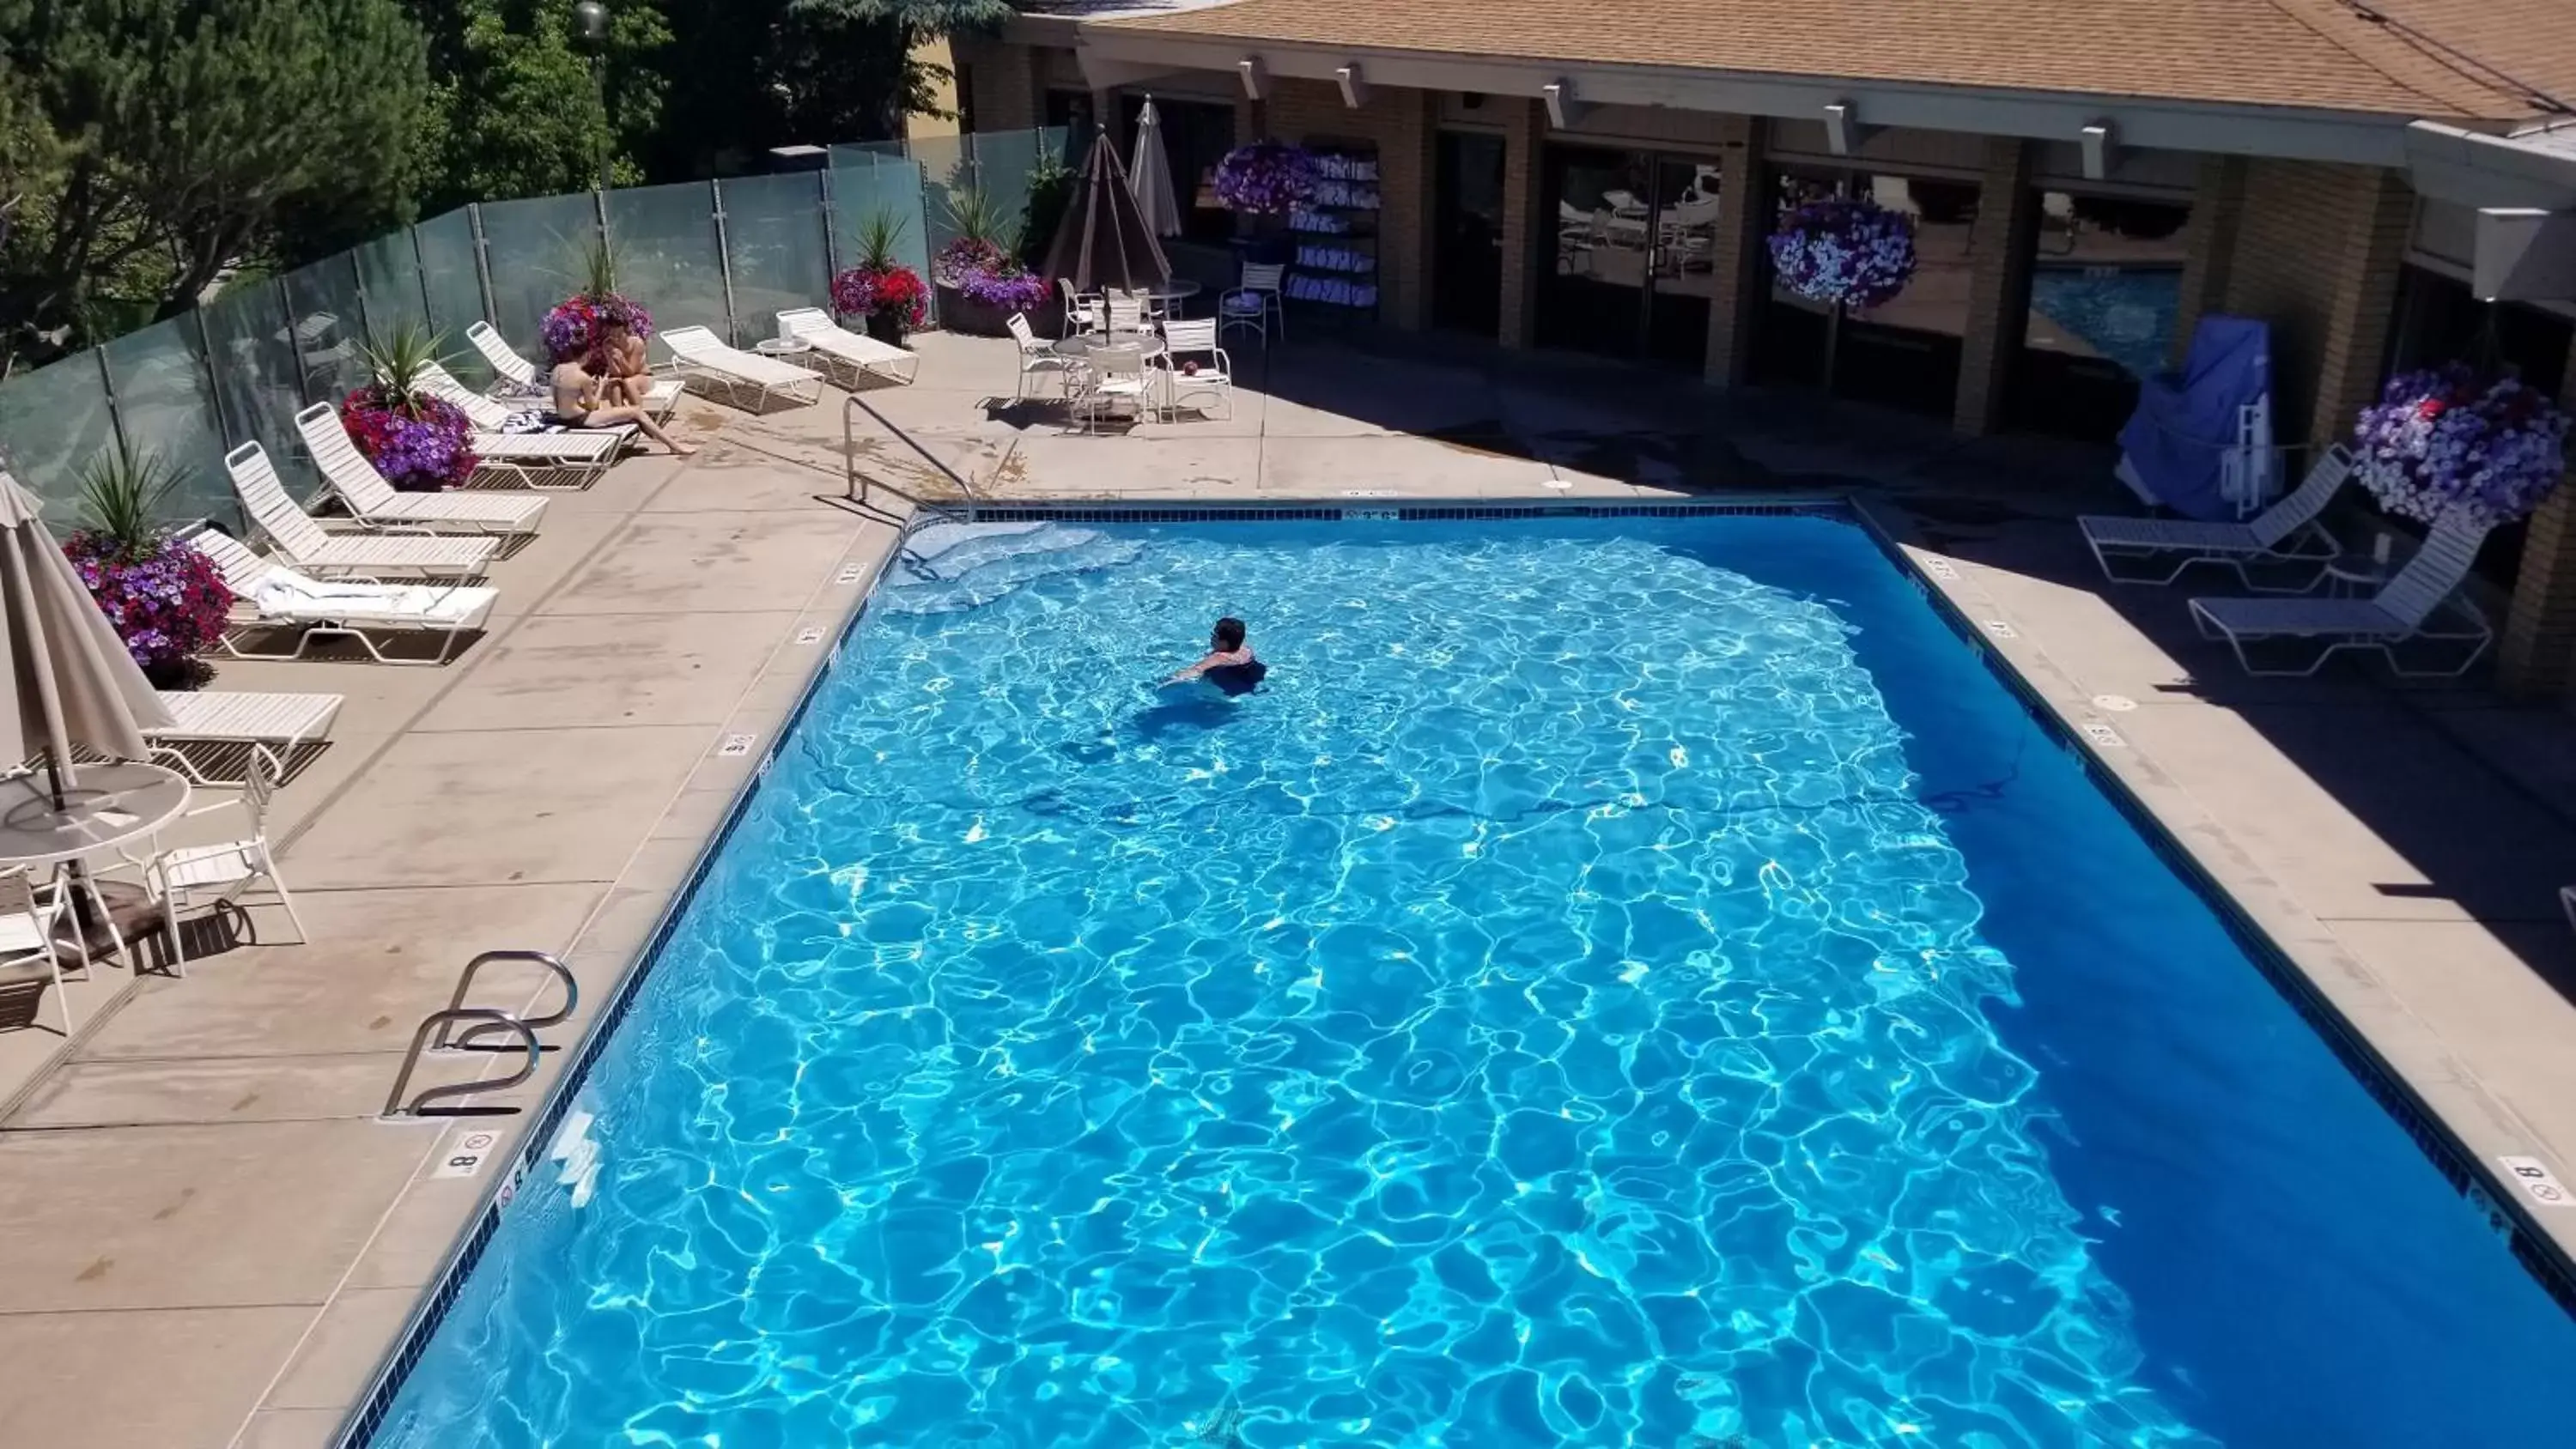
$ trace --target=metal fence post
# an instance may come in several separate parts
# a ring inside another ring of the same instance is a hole
[[[727,326],[727,342],[738,346],[741,342],[729,250],[729,238],[720,180],[710,179],[709,183],[718,251]]]
[[[303,345],[292,300],[281,278],[270,278],[269,283],[274,289],[285,328],[285,343],[295,368],[299,409],[315,401]]]
[[[818,173],[818,191],[824,235],[824,253],[827,277],[826,290],[829,296],[829,279],[837,276],[840,270],[838,250],[837,219],[830,161],[828,153],[826,165]]]
[[[480,214],[479,203],[469,203],[467,208],[479,289],[483,305],[484,319],[497,328],[500,319],[491,278],[487,239]]]
[[[415,283],[420,295],[423,317],[429,331],[436,333],[440,330],[438,317],[432,301],[427,281],[425,255],[421,245],[419,228],[417,224],[407,228],[415,263]]]
[[[116,392],[112,371],[108,364],[106,350],[101,346],[90,349],[96,358],[110,419],[112,436],[120,452],[129,453],[136,451],[127,436],[121,406]]]
[[[602,188],[592,188],[596,226],[602,247],[613,248],[613,244],[606,205],[606,190]]]
[[[202,305],[191,309],[199,343],[201,368],[207,384],[209,404],[215,418],[217,432],[228,450],[250,440],[247,436],[236,434],[223,399],[221,386],[217,379],[211,334],[206,322],[205,309]],[[248,425],[246,420],[243,426],[246,434]]]
[[[372,343],[377,334],[364,273],[358,262],[356,250],[352,248],[345,253],[351,273],[358,310],[361,333]]]

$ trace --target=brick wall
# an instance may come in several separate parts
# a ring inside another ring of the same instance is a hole
[[[1428,325],[1433,140],[1430,93],[1407,88],[1371,87],[1363,108],[1347,108],[1335,83],[1300,79],[1275,79],[1262,105],[1271,137],[1303,145],[1332,140],[1373,142],[1377,148],[1380,171],[1379,262],[1380,320],[1402,330],[1419,330]]]
[[[954,62],[970,86],[974,128],[989,132],[1031,129],[1043,122],[1042,89],[1034,49],[985,37],[957,36],[950,41]]]
[[[1497,340],[1508,349],[1530,346],[1534,317],[1539,234],[1533,225],[1538,193],[1538,148],[1545,129],[1544,107],[1541,101],[1493,97],[1487,104],[1498,109],[1504,125],[1505,159],[1501,272],[1501,307]]]
[[[1993,431],[1999,420],[2028,307],[2031,259],[2039,209],[2031,184],[2036,145],[2022,139],[1987,138],[1977,214],[1972,228],[1970,288],[1953,425],[1962,434],[1977,436]]]
[[[2529,697],[2561,695],[2576,690],[2576,471],[2571,471],[2529,521],[2514,592],[2499,647],[2499,682],[2508,693]],[[2576,410],[2576,368],[2570,368],[2562,385],[2561,405]]]
[[[1766,288],[1763,254],[1772,211],[1766,203],[1762,161],[1766,124],[1753,117],[1727,116],[1720,130],[1720,212],[1710,257],[1713,285],[1704,376],[1715,387],[1740,386],[1749,380],[1753,345]]]
[[[2232,156],[2204,156],[2201,161],[2196,191],[2185,235],[2186,259],[2181,281],[2176,323],[2167,354],[2168,365],[2179,369],[2187,355],[2192,333],[2201,314],[2223,310],[2242,217],[2246,159]]]
[[[2285,442],[2334,440],[2348,430],[2354,413],[2377,387],[2414,200],[2398,173],[2381,168],[2259,159],[2247,163],[2237,234],[2223,289],[2224,310],[2272,323],[2275,433]]]

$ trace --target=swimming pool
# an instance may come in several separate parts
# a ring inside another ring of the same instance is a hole
[[[529,1177],[372,1440],[403,1445],[1401,1446],[1914,1444],[2488,1445],[2576,1420],[2576,1327],[2144,840],[1857,527],[1827,516],[1693,516],[1424,522],[1198,523],[1092,528],[950,550],[936,580],[883,591],[692,898],[576,1097],[599,1163],[584,1187]],[[1221,610],[1245,616],[1273,674],[1235,702],[1151,689]]]

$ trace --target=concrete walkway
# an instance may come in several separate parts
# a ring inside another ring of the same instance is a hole
[[[774,731],[821,653],[887,549],[893,529],[844,509],[840,408],[831,404],[755,418],[692,403],[692,426],[722,428],[692,464],[629,460],[593,492],[559,499],[540,542],[497,572],[505,607],[492,635],[444,671],[321,665],[228,666],[223,684],[349,693],[337,744],[286,790],[287,868],[314,944],[243,946],[129,991],[70,1047],[25,1030],[0,1036],[0,1100],[32,1072],[0,1128],[0,1304],[0,1444],[306,1447],[326,1443],[488,1181],[428,1174],[469,1127],[513,1136],[525,1115],[412,1126],[374,1122],[401,1046],[474,951],[510,945],[567,951],[590,1003],[629,961],[747,773],[749,760],[714,753],[724,735]],[[2530,780],[2566,717],[2505,708],[2477,691],[2395,692],[2347,673],[2310,684],[2252,687],[2180,629],[2180,592],[2112,590],[2087,577],[2064,514],[2118,503],[2098,452],[2022,442],[1964,447],[1927,426],[1785,399],[1718,399],[1685,382],[1563,362],[1313,348],[1238,361],[1262,389],[1239,394],[1234,420],[1149,424],[1124,437],[1064,436],[1041,406],[1009,406],[1009,345],[931,336],[918,386],[866,394],[945,462],[1014,499],[1646,499],[1742,489],[1858,488],[1915,545],[1954,564],[1942,586],[1971,617],[2007,625],[2003,648],[2060,714],[2115,729],[2101,753],[2481,1154],[2535,1154],[2576,1182],[2576,954],[2554,912],[2555,863],[2576,861],[2576,828]],[[858,440],[856,462],[874,484],[938,492],[939,475],[881,433]],[[494,983],[493,1000],[534,997],[534,975]],[[552,1069],[501,1101],[533,1103]]]

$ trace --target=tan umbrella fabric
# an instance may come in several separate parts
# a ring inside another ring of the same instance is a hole
[[[0,472],[0,615],[6,615],[7,699],[0,702],[0,769],[13,768],[46,747],[66,766],[78,745],[115,758],[148,759],[143,727],[170,727],[176,723],[81,582],[73,566],[39,518],[38,503],[5,472]]]
[[[1168,158],[1157,111],[1149,95],[1144,102],[1139,116],[1132,179],[1141,217],[1148,230],[1161,237],[1177,237],[1183,232]]]
[[[1045,272],[1050,279],[1068,279],[1079,292],[1107,289],[1136,291],[1170,282],[1170,265],[1154,233],[1145,224],[1119,155],[1104,129],[1091,149],[1069,212],[1050,245]]]

